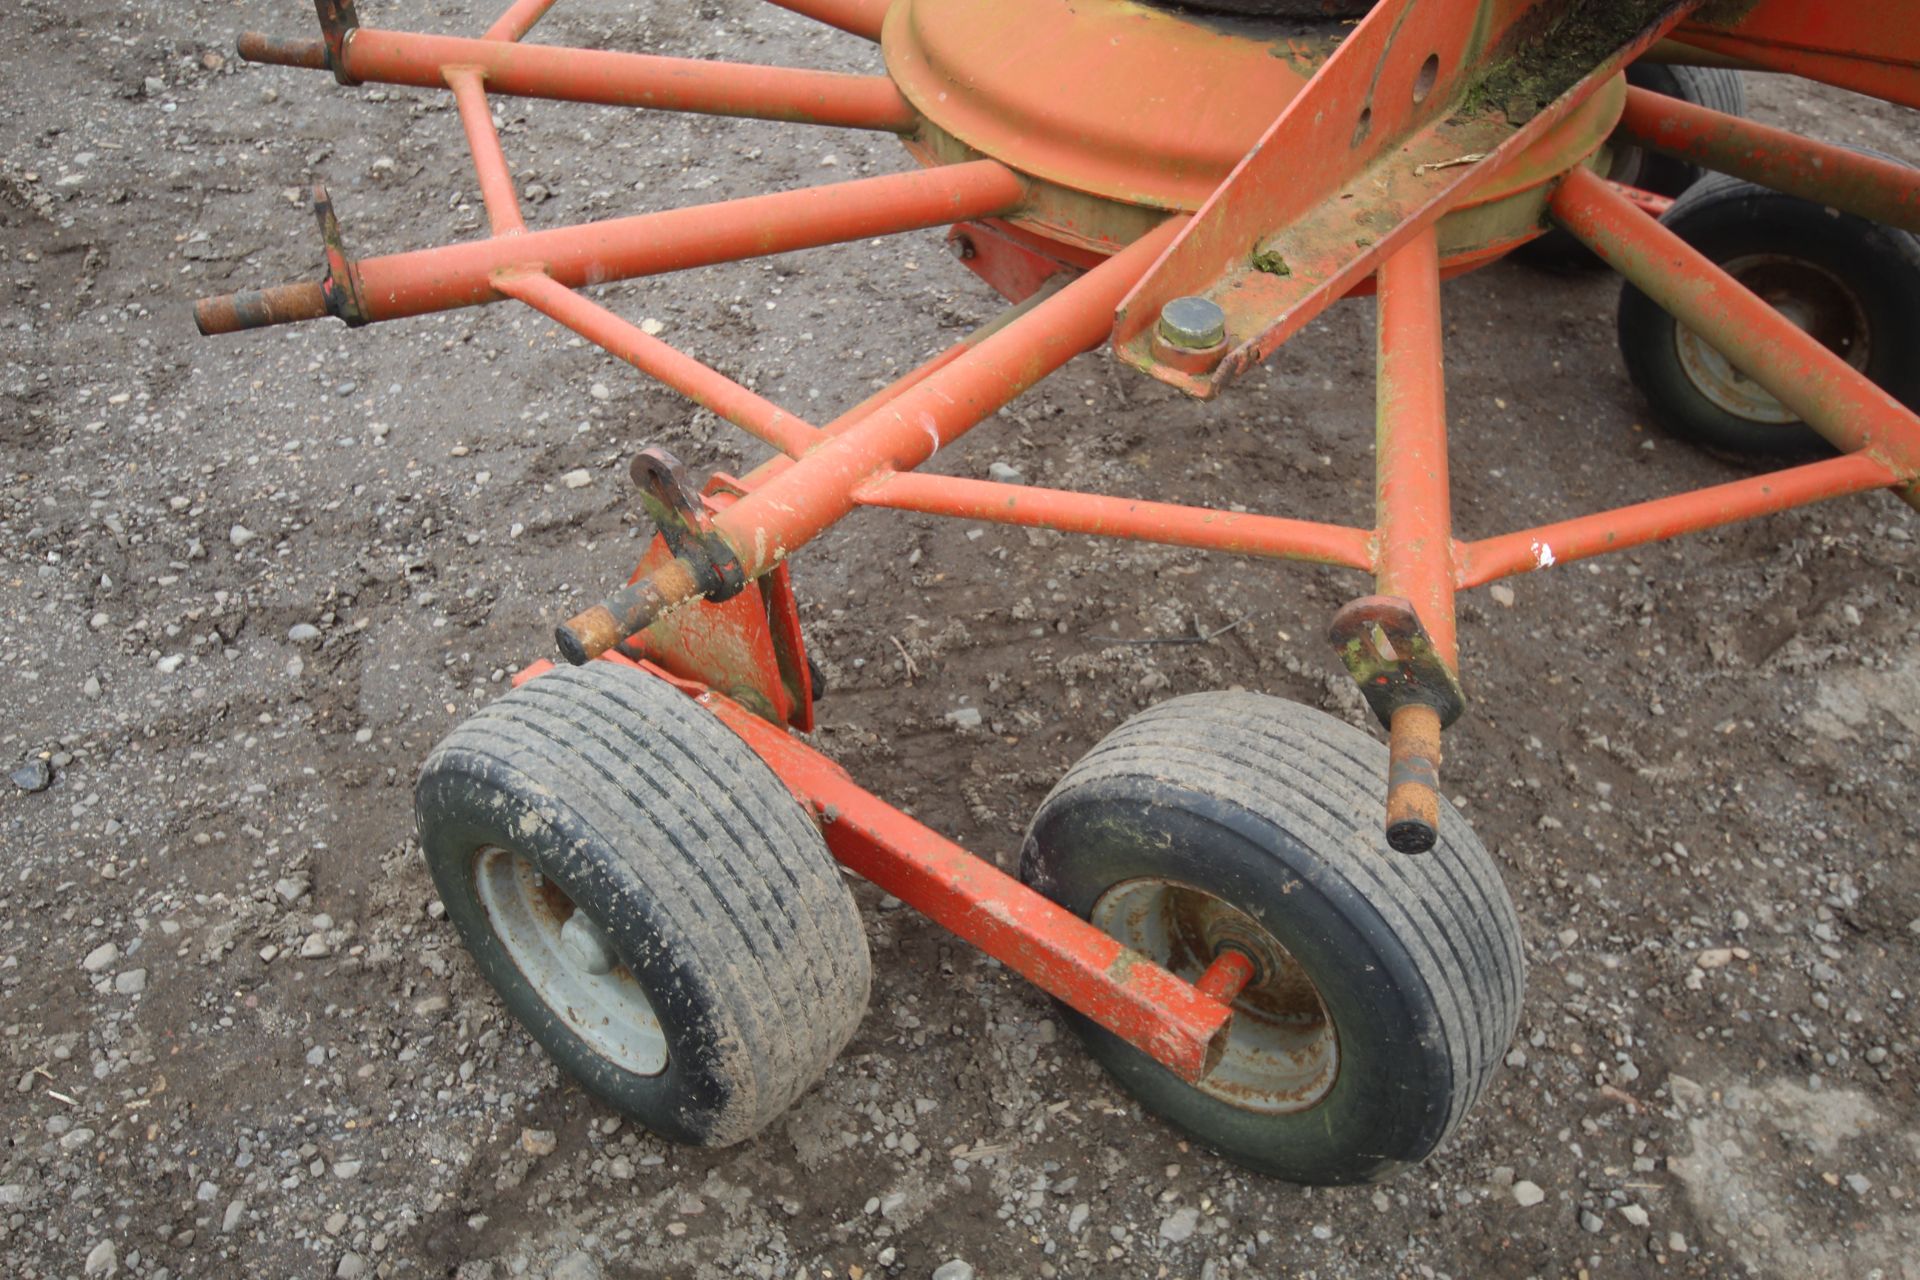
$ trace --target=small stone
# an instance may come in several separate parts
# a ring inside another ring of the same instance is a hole
[[[1872,1181],[1865,1176],[1856,1172],[1847,1175],[1844,1180],[1849,1188],[1857,1195],[1864,1196],[1872,1189]]]
[[[583,1251],[575,1251],[556,1265],[550,1274],[550,1280],[602,1280],[603,1274],[600,1267],[591,1256]]]
[[[26,1204],[28,1197],[28,1191],[25,1185],[18,1183],[0,1184],[0,1208],[11,1208]]]
[[[550,1155],[557,1149],[557,1139],[552,1131],[528,1128],[523,1128],[520,1138],[520,1146],[527,1154],[537,1157]]]
[[[83,684],[82,690],[84,695],[89,698],[99,698],[102,693],[102,686],[98,676],[90,675]]]
[[[363,1167],[363,1162],[359,1160],[343,1160],[332,1163],[331,1170],[336,1179],[344,1181],[353,1179],[360,1173]]]
[[[1183,1207],[1164,1219],[1160,1225],[1158,1233],[1160,1238],[1170,1243],[1182,1243],[1190,1239],[1197,1229],[1199,1217],[1198,1210],[1192,1207]]]
[[[115,976],[114,985],[116,992],[122,995],[137,995],[143,993],[146,988],[147,978],[147,969],[138,968],[124,971]]]
[[[1068,1234],[1078,1234],[1090,1218],[1090,1206],[1085,1203],[1075,1204],[1070,1212],[1067,1225]]]
[[[1590,1234],[1597,1234],[1604,1228],[1604,1222],[1599,1216],[1590,1210],[1583,1209],[1580,1213],[1579,1218],[1580,1224],[1583,1230]]]
[[[958,728],[969,729],[980,727],[983,721],[982,713],[975,707],[960,707],[946,713],[944,719]]]
[[[988,475],[990,480],[1001,483],[1019,485],[1025,483],[1025,475],[1017,468],[1004,462],[996,461],[988,466]]]
[[[597,401],[608,401],[611,397],[611,390],[605,383],[597,382],[590,385],[590,396]]]
[[[1515,594],[1511,587],[1504,583],[1495,583],[1489,587],[1489,594],[1501,607],[1510,608],[1514,607],[1516,600]]]
[[[1643,1228],[1649,1224],[1650,1218],[1647,1210],[1636,1204],[1628,1204],[1620,1207],[1619,1213],[1630,1225]]]
[[[21,790],[31,793],[43,791],[49,787],[53,779],[52,769],[47,759],[36,757],[25,762],[11,772],[10,778],[14,785]]]
[[[1522,1207],[1532,1207],[1540,1204],[1546,1199],[1545,1192],[1535,1183],[1524,1179],[1514,1182],[1511,1193],[1515,1202]]]
[[[340,1258],[334,1274],[338,1280],[358,1280],[367,1273],[367,1263],[357,1252],[348,1251]]]
[[[586,487],[592,483],[592,477],[589,471],[583,468],[569,471],[561,477],[561,482],[566,488],[575,490]]]
[[[177,671],[185,662],[185,654],[174,654],[160,658],[156,664],[156,670],[162,674],[171,674]]]
[[[116,1245],[109,1239],[95,1245],[86,1256],[84,1263],[84,1271],[87,1276],[110,1277],[118,1273],[118,1257]]]
[[[222,1219],[221,1232],[229,1234],[236,1230],[244,1218],[246,1207],[245,1199],[235,1199],[228,1204]]]
[[[322,958],[330,955],[331,949],[322,934],[316,932],[311,934],[302,942],[298,953],[301,958]]]
[[[651,317],[642,318],[640,326],[642,332],[649,336],[656,336],[663,332],[666,326],[658,319]]]
[[[932,1272],[932,1280],[974,1280],[975,1270],[971,1264],[961,1259],[950,1259],[939,1266]]]
[[[273,887],[275,894],[288,904],[295,903],[309,892],[309,884],[304,878],[292,877],[284,877],[276,881]]]
[[[336,1211],[328,1216],[324,1221],[323,1226],[329,1235],[337,1236],[343,1232],[349,1224],[349,1217],[345,1212]]]
[[[881,1198],[878,1211],[881,1217],[887,1219],[895,1219],[901,1216],[907,1205],[909,1199],[904,1192],[891,1192]]]
[[[1711,948],[1699,952],[1695,959],[1696,966],[1704,970],[1711,970],[1725,967],[1735,958],[1731,948]]]
[[[257,536],[254,532],[242,524],[236,523],[229,529],[229,542],[236,548],[242,547],[254,540]]]
[[[307,643],[318,640],[321,635],[320,630],[312,624],[303,622],[296,624],[289,628],[287,638],[290,642],[298,644]]]
[[[83,968],[90,973],[100,973],[113,965],[120,958],[120,951],[116,943],[107,942],[93,949],[83,960]]]
[[[1676,1254],[1685,1254],[1689,1252],[1689,1245],[1684,1235],[1678,1231],[1669,1233],[1667,1244],[1669,1252]]]

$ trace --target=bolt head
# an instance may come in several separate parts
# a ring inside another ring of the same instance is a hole
[[[560,937],[562,946],[570,960],[587,973],[602,976],[612,970],[618,958],[604,934],[583,912],[577,911],[561,926]]]
[[[1160,337],[1172,346],[1188,350],[1204,350],[1221,344],[1226,339],[1224,310],[1211,299],[1198,296],[1185,296],[1173,300],[1166,304],[1161,313],[1158,328]]]

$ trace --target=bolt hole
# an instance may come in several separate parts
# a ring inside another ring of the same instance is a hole
[[[1413,101],[1416,105],[1424,102],[1436,84],[1439,71],[1439,59],[1437,54],[1430,54],[1422,64],[1416,76],[1412,92]]]
[[[1364,141],[1370,131],[1372,114],[1370,105],[1363,107],[1358,118],[1350,146],[1357,147]]]

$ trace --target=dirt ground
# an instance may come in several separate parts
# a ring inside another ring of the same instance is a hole
[[[235,30],[309,31],[311,6],[250,0],[191,5],[22,0],[0,14],[0,763],[50,771],[45,790],[0,782],[0,1267],[9,1276],[923,1277],[956,1258],[980,1276],[1920,1276],[1920,1044],[1910,987],[1919,968],[1920,523],[1888,497],[1856,499],[1526,578],[1461,603],[1469,714],[1450,735],[1446,785],[1501,863],[1524,920],[1532,980],[1518,1040],[1484,1103],[1431,1163],[1380,1188],[1311,1192],[1244,1174],[1184,1142],[1109,1085],[1027,985],[862,887],[877,980],[865,1026],[822,1084],[755,1142],[715,1153],[671,1148],[587,1099],[505,1018],[444,921],[411,831],[410,783],[431,744],[550,647],[550,626],[629,570],[644,531],[623,467],[638,446],[664,443],[698,469],[747,467],[758,449],[525,310],[502,306],[349,332],[333,322],[216,341],[194,335],[195,296],[317,273],[306,184],[329,182],[351,246],[369,253],[478,233],[483,215],[448,98],[238,63]],[[1069,537],[869,513],[827,537],[794,566],[810,642],[832,685],[817,742],[867,784],[1003,866],[1054,778],[1116,722],[1158,698],[1239,684],[1363,718],[1320,632],[1361,579]],[[1222,402],[1204,407],[1090,356],[938,458],[938,470],[981,476],[998,461],[1039,482],[1365,522],[1371,493],[1371,303],[1340,306]],[[1651,431],[1614,350],[1614,281],[1504,263],[1446,287],[1457,521],[1470,536],[1740,476],[1744,468]],[[994,313],[994,299],[925,233],[609,289],[615,306],[800,412],[829,416]],[[895,170],[907,161],[887,137],[505,101],[497,108],[533,219],[549,224]],[[876,66],[870,46],[749,1],[563,0],[541,39],[852,70]],[[1759,116],[1920,161],[1913,114],[1751,76]],[[460,0],[365,2],[369,23],[474,33],[492,12]],[[1127,643],[1238,624],[1205,645]]]

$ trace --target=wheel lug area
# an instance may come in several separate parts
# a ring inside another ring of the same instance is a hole
[[[567,957],[579,968],[593,976],[608,974],[619,960],[605,933],[582,912],[576,910],[561,927],[560,940]]]

